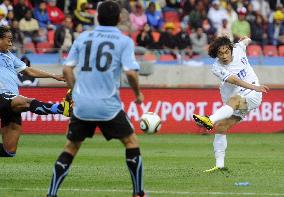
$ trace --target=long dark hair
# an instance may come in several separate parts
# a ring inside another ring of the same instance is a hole
[[[228,46],[230,49],[232,53],[232,51],[234,46],[233,44],[227,36],[222,36],[217,38],[211,43],[209,47],[208,54],[210,57],[215,58],[217,57],[219,48],[222,46]]]

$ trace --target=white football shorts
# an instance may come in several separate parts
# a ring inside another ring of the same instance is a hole
[[[246,99],[247,107],[247,109],[241,110],[243,109],[237,110],[235,110],[233,114],[235,116],[241,117],[243,120],[245,117],[250,111],[255,109],[259,107],[262,101],[262,94],[261,92],[257,92],[253,90],[243,95],[240,94],[240,96]]]

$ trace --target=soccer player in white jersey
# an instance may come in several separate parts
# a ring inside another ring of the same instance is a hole
[[[197,124],[205,127],[206,129],[211,130],[214,124],[216,132],[213,144],[216,162],[216,166],[204,172],[210,172],[227,169],[224,167],[225,153],[227,146],[226,132],[244,118],[248,112],[258,107],[262,101],[262,93],[266,93],[269,89],[266,85],[259,85],[259,81],[253,69],[250,65],[246,56],[246,48],[251,40],[247,37],[242,38],[239,42],[233,45],[228,37],[219,37],[210,45],[208,55],[213,58],[217,58],[212,67],[212,72],[221,80],[220,92],[224,105],[213,114],[209,116],[202,116],[194,114],[193,117]]]
[[[29,98],[19,95],[18,85],[19,81],[17,74],[19,72],[25,75],[41,78],[52,78],[60,81],[64,80],[61,75],[57,75],[48,73],[37,69],[25,66],[27,65],[12,54],[9,50],[12,45],[12,34],[9,28],[4,26],[0,26],[0,112],[2,136],[2,143],[0,143],[0,157],[14,157],[16,154],[17,146],[20,136],[22,127],[21,126],[21,112],[28,111],[41,115],[52,114],[61,114],[65,111],[65,115],[70,110],[66,110],[69,106],[65,105],[66,101],[62,104],[57,104],[45,103],[37,100],[33,98]]]
[[[52,197],[56,196],[60,185],[64,179],[73,160],[85,138],[93,136],[95,128],[99,127],[106,140],[119,139],[125,147],[125,160],[130,173],[133,187],[133,197],[142,197],[146,196],[143,187],[143,174],[142,159],[137,138],[134,129],[122,107],[122,104],[119,95],[119,91],[121,72],[124,71],[133,90],[138,104],[142,103],[143,95],[140,90],[137,71],[140,67],[135,59],[134,50],[134,43],[130,38],[122,34],[116,26],[118,24],[120,16],[120,6],[114,1],[105,1],[98,5],[98,21],[100,25],[93,30],[84,32],[74,41],[65,63],[63,73],[68,85],[72,90],[72,96],[74,104],[73,112],[69,126],[67,136],[67,141],[63,151],[58,158],[54,165],[53,175],[51,181],[47,196]],[[76,67],[76,80],[73,72]]]

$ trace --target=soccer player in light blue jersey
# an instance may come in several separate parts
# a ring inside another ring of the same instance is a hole
[[[63,73],[68,85],[73,90],[72,94],[74,105],[73,112],[69,126],[67,136],[67,141],[63,151],[58,158],[54,165],[53,175],[51,181],[47,196],[50,197],[56,197],[60,185],[64,179],[73,160],[85,138],[93,136],[95,128],[99,127],[106,140],[119,139],[126,148],[126,161],[131,177],[133,188],[133,197],[145,197],[143,186],[143,174],[142,159],[137,138],[132,126],[126,114],[123,110],[119,95],[120,78],[122,70],[124,71],[133,90],[136,97],[136,101],[139,105],[143,100],[143,95],[140,91],[137,72],[140,68],[135,59],[134,50],[134,43],[130,38],[124,35],[115,27],[119,23],[120,7],[115,1],[105,1],[98,6],[98,19],[100,26],[98,26],[92,31],[83,32],[75,41],[72,46],[64,66]],[[76,68],[77,73],[75,81],[73,70]]]
[[[33,68],[25,66],[27,65],[12,54],[9,50],[12,45],[12,33],[8,27],[0,26],[0,113],[2,132],[2,143],[0,143],[0,157],[14,157],[16,153],[17,145],[20,136],[21,130],[21,112],[26,111],[30,111],[39,115],[54,114],[58,113],[61,114],[69,108],[65,101],[62,106],[62,104],[58,104],[44,103],[33,98],[29,98],[19,95],[18,85],[19,83],[17,73],[21,72],[22,74],[34,77],[45,78],[52,78],[61,81],[64,79],[59,75],[52,74]]]

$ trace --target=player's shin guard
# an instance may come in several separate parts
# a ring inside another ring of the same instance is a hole
[[[56,196],[58,190],[60,185],[63,181],[68,172],[68,170],[73,160],[73,156],[70,154],[66,152],[63,152],[58,158],[54,166],[53,174],[48,192],[48,196]]]
[[[29,110],[34,113],[41,115],[54,114],[61,114],[63,113],[63,109],[61,105],[60,104],[56,104],[46,103],[39,101],[35,99],[31,101]]]
[[[126,149],[126,162],[131,176],[133,187],[133,195],[136,196],[143,196],[144,194],[143,172],[142,159],[142,158],[140,154],[140,149],[138,148],[132,148],[130,149]]]
[[[5,150],[2,143],[0,143],[0,157],[15,157],[16,153],[12,152],[9,152]]]
[[[227,105],[225,105],[223,106],[214,112],[214,114],[213,114],[209,117],[212,123],[216,123],[216,122],[232,116],[234,112],[234,110],[231,106]]]

